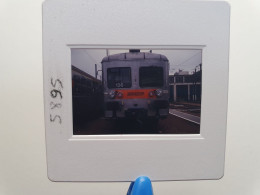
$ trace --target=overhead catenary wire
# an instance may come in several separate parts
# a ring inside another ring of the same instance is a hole
[[[196,56],[196,55],[201,54],[201,51],[195,54],[189,58],[185,60],[177,65],[174,66],[176,67],[181,66],[184,67],[182,66],[186,66],[189,64],[184,65],[184,63],[188,62],[190,60]]]

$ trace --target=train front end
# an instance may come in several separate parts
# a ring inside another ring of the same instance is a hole
[[[104,90],[104,114],[106,118],[167,118],[169,111],[169,94],[168,90],[169,74],[169,66],[168,59],[163,55],[145,52],[140,52],[135,50],[134,52],[124,53],[112,55],[103,58],[102,63],[103,82]]]

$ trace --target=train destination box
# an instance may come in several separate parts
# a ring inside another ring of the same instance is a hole
[[[228,86],[229,34],[230,7],[226,2],[172,1],[139,1],[138,3],[131,1],[122,2],[118,0],[107,2],[76,0],[48,0],[43,3],[43,55],[46,139],[48,178],[53,181],[132,181],[142,175],[148,176],[152,181],[208,179],[221,179],[224,174],[225,141],[226,131]]]

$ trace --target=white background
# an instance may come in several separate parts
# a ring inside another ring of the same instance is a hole
[[[121,195],[126,193],[129,183],[125,182],[117,183],[75,183],[51,182],[47,178],[43,101],[42,54],[42,43],[41,6],[42,0],[1,0],[0,5],[0,119],[0,195],[26,194],[30,195],[35,194],[41,195],[46,194],[78,195],[82,194],[106,194]],[[225,175],[221,180],[202,181],[153,182],[154,193],[158,195],[176,194],[187,195],[194,194],[203,195],[209,194],[213,195],[248,194],[260,195],[260,145],[259,141],[260,131],[260,93],[259,89],[260,81],[260,59],[259,55],[260,49],[260,2],[256,0],[230,0],[231,10],[231,23],[229,89],[229,96]]]

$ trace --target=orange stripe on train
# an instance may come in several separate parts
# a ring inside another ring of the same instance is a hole
[[[118,97],[118,95],[116,95],[115,99],[155,99],[156,97],[155,93],[153,92],[157,89],[136,89],[124,90],[118,89],[120,90],[116,90],[116,94],[122,93],[123,95],[122,97]],[[153,96],[150,96],[149,93],[152,92],[153,94]]]

